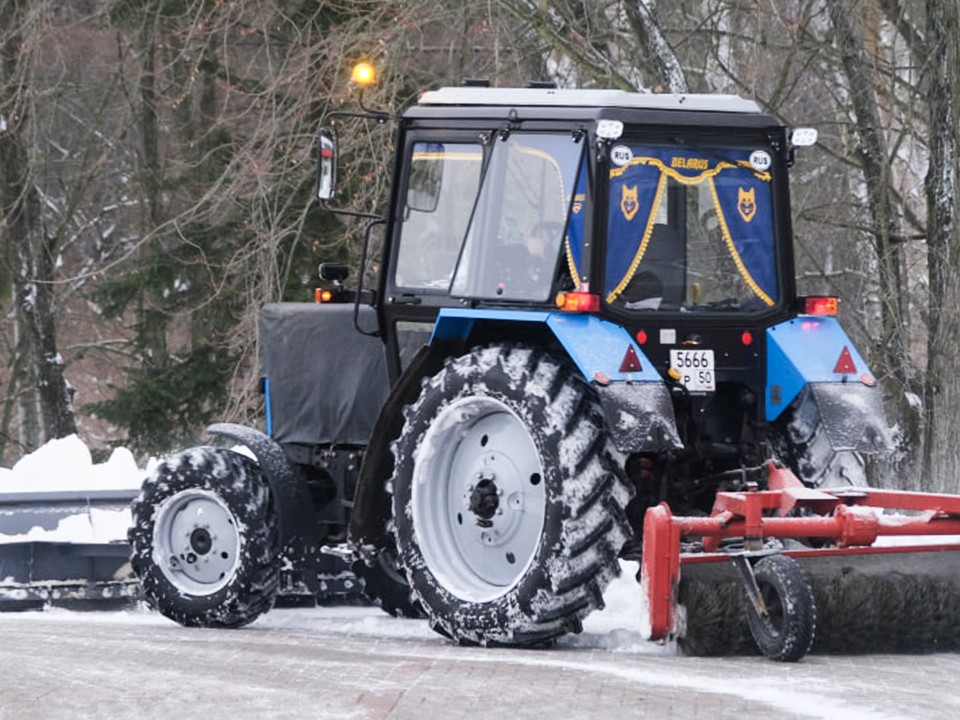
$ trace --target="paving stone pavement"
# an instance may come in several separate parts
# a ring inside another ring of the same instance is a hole
[[[577,718],[656,718],[684,720],[736,718],[951,719],[960,716],[960,655],[886,656],[812,656],[797,664],[778,664],[759,657],[687,658],[656,648],[616,648],[564,646],[547,650],[460,648],[429,632],[422,623],[329,615],[319,622],[303,611],[276,611],[278,619],[237,631],[184,629],[151,614],[21,613],[0,616],[0,720],[27,718],[201,718],[205,720],[252,718],[355,718],[359,720],[421,720],[428,719],[565,720]]]

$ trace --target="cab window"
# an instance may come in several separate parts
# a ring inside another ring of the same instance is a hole
[[[607,302],[628,310],[645,311],[702,310],[760,312],[776,304],[778,298],[771,185],[771,160],[768,151],[756,148],[659,147],[623,143],[611,149],[605,293]]]
[[[411,150],[406,196],[404,203],[394,281],[397,286],[425,290],[448,290],[478,190],[482,161],[482,150],[479,144],[457,143],[415,143]]]
[[[497,300],[520,300],[543,302],[551,299],[577,183],[583,145],[571,139],[571,134],[519,133],[495,141],[450,292],[455,296]]]

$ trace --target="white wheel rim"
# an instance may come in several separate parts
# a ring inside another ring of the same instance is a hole
[[[179,492],[168,499],[158,508],[154,527],[153,548],[154,562],[173,585],[183,592],[197,596],[209,595],[221,589],[232,579],[238,563],[241,546],[241,539],[235,516],[216,493],[198,489],[190,489]]]
[[[523,421],[506,404],[488,397],[468,397],[450,404],[439,415],[426,432],[417,451],[411,495],[411,517],[416,538],[427,567],[445,589],[461,599],[472,602],[484,602],[503,596],[520,581],[536,556],[543,532],[546,501],[545,479],[540,455]]]

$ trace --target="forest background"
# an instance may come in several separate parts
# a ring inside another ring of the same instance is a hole
[[[193,443],[210,420],[260,423],[256,315],[263,302],[312,298],[318,262],[340,260],[357,267],[361,229],[323,213],[315,201],[314,139],[325,111],[352,103],[347,79],[355,61],[369,59],[380,69],[380,83],[365,99],[378,107],[402,109],[422,91],[479,77],[501,86],[551,79],[560,87],[604,87],[657,92],[721,92],[750,97],[788,126],[817,126],[819,145],[804,152],[791,174],[800,291],[840,295],[842,321],[883,385],[888,420],[896,430],[897,452],[872,467],[875,482],[888,486],[960,491],[960,448],[954,428],[960,409],[960,150],[960,8],[938,0],[343,0],[0,0],[0,465],[8,465],[50,439],[77,432],[95,449],[125,444],[139,454],[158,453]],[[341,171],[352,206],[368,211],[384,207],[392,139],[388,127],[352,135]]]

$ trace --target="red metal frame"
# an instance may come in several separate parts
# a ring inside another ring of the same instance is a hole
[[[957,545],[882,547],[871,547],[879,536],[913,536],[960,535],[960,496],[863,488],[815,490],[806,487],[787,469],[769,461],[767,491],[718,492],[711,517],[675,517],[666,503],[647,509],[644,522],[641,586],[647,594],[651,640],[664,640],[676,630],[677,591],[682,564],[728,560],[729,556],[716,552],[722,540],[728,538],[743,538],[748,541],[761,541],[767,538],[820,538],[834,541],[836,547],[784,552],[788,555],[810,557],[844,554],[884,554],[956,549]],[[701,540],[705,552],[681,554],[681,538]],[[879,514],[877,509],[907,511],[914,514]],[[804,515],[790,514],[803,509]]]

